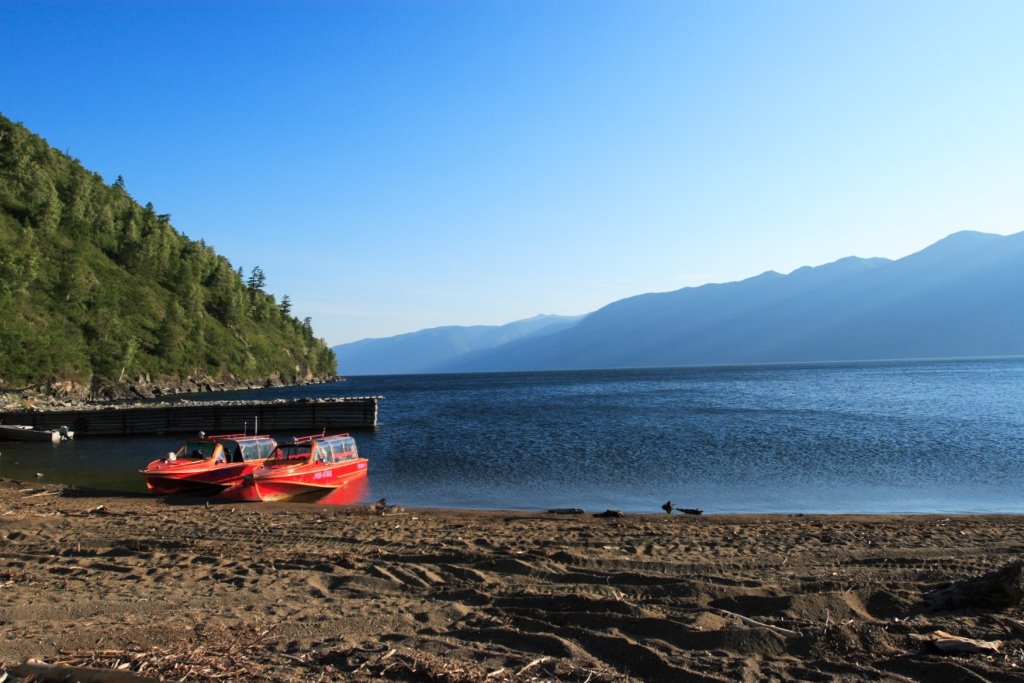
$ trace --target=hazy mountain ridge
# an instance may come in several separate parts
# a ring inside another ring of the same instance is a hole
[[[644,294],[613,302],[565,328],[539,335],[525,335],[510,342],[455,354],[446,362],[432,366],[431,371],[509,371],[689,365],[1012,355],[1024,353],[1024,233],[1005,236],[966,231],[954,234],[918,252],[897,260],[849,257],[825,265],[799,268],[786,276],[772,271],[741,281],[686,288],[670,292]],[[417,372],[377,368],[379,373]],[[344,364],[344,350],[336,349]]]
[[[457,360],[529,337],[554,333],[576,323],[580,317],[539,315],[532,318],[497,326],[445,326],[384,338],[366,339],[334,347],[338,362],[339,373],[354,375],[381,374],[410,374],[442,371]]]

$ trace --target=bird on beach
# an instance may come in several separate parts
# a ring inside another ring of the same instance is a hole
[[[661,506],[666,513],[671,514],[675,507],[670,500]]]

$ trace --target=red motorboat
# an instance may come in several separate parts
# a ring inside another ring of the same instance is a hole
[[[275,451],[277,443],[271,436],[236,434],[206,436],[201,433],[198,438],[191,439],[163,459],[152,461],[142,472],[148,488],[158,494],[165,495],[185,493],[204,494],[215,494],[240,482],[243,476],[258,466]]]
[[[238,496],[247,500],[275,501],[301,497],[314,497],[326,495],[338,489],[353,486],[367,475],[367,459],[359,457],[355,439],[347,434],[332,435],[317,435],[297,438],[293,443],[279,445],[272,456],[243,477],[242,483],[236,492]]]

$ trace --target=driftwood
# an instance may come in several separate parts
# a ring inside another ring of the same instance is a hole
[[[522,676],[526,672],[534,667],[544,663],[552,660],[554,658],[546,655],[541,657],[533,660],[519,669],[516,673],[517,676]]]
[[[584,514],[584,510],[580,508],[555,508],[553,509],[549,509],[547,513],[556,514]]]
[[[61,493],[58,491],[41,490],[37,490],[24,496],[26,498],[36,497],[43,496],[49,496],[58,495]]]
[[[26,678],[43,683],[64,683],[68,682],[83,683],[158,683],[158,679],[139,675],[128,671],[72,666],[52,665],[33,659],[29,659],[25,663],[11,668],[8,672],[16,677]]]
[[[715,608],[716,611],[726,616],[736,618],[748,625],[754,627],[763,628],[789,638],[794,638],[801,637],[801,633],[797,631],[761,622],[739,614],[720,608]]]
[[[1002,646],[1002,641],[985,641],[954,635],[940,630],[928,635],[911,634],[911,639],[928,644],[935,649],[941,652],[974,654],[975,653],[992,653],[999,652]]]
[[[660,507],[667,513],[670,514],[674,511],[677,511],[683,514],[694,515],[702,515],[703,510],[695,508],[681,508],[674,505],[671,501],[668,501]]]
[[[961,580],[925,593],[923,598],[933,610],[953,610],[963,608],[1001,609],[1018,605],[1024,595],[1021,583],[1021,577],[1024,560],[1018,559],[1000,568],[975,579]]]

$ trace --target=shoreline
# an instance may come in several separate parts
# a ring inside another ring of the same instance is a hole
[[[59,380],[31,385],[19,388],[0,387],[0,409],[15,410],[50,410],[59,408],[90,409],[104,407],[125,407],[133,405],[147,405],[153,401],[177,402],[185,400],[201,401],[217,399],[187,398],[229,392],[318,385],[345,381],[344,377],[337,375],[329,377],[315,377],[287,382],[278,375],[244,380],[233,377],[217,378],[202,376],[185,379],[151,379],[146,377],[120,382],[95,382],[89,386],[70,380]]]
[[[0,474],[0,483],[19,483],[24,486],[66,489],[74,495],[116,499],[175,501],[169,504],[184,505],[192,504],[216,506],[231,505],[294,505],[299,509],[323,507],[329,509],[354,510],[373,507],[383,501],[390,507],[398,507],[407,512],[428,514],[473,515],[547,515],[568,519],[607,516],[704,519],[795,519],[816,517],[871,520],[871,519],[968,518],[1024,519],[1024,511],[989,510],[973,511],[763,511],[714,511],[702,510],[700,514],[685,514],[678,507],[669,515],[653,504],[645,510],[619,508],[553,508],[473,507],[408,505],[383,498],[376,501],[365,499],[355,503],[320,503],[315,500],[289,501],[272,503],[235,500],[229,497],[180,495],[162,497],[146,489],[140,478],[136,488],[113,489],[43,478],[29,479]],[[575,513],[562,512],[569,509],[580,510]],[[0,456],[4,442],[0,442]],[[24,442],[5,442],[11,444]]]
[[[1024,626],[1020,606],[934,611],[923,597],[936,586],[980,575],[1024,556],[1024,516],[1013,514],[943,515],[809,514],[632,514],[610,518],[515,510],[400,508],[381,504],[345,507],[282,503],[250,505],[102,494],[58,485],[0,480],[0,534],[4,562],[0,572],[0,661],[7,673],[30,657],[77,666],[116,667],[144,676],[194,680],[432,680],[471,681],[834,680],[838,678],[902,681],[956,677],[991,680],[1024,680],[1024,650],[1014,624]],[[930,645],[937,631],[1003,644],[991,652],[945,655]]]

